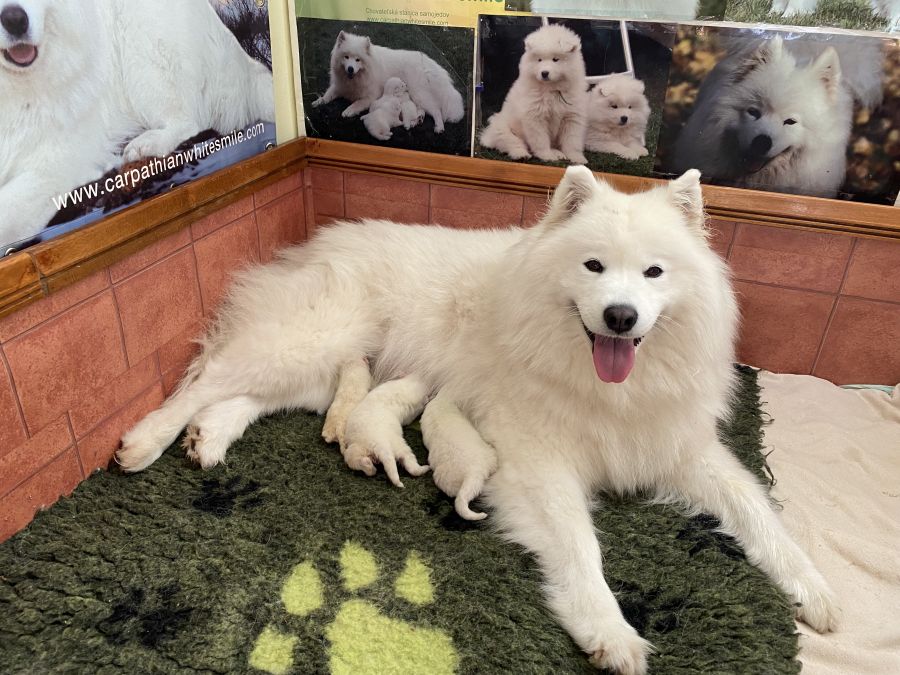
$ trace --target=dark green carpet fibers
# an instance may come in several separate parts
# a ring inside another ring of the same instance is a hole
[[[443,673],[591,673],[585,658],[543,607],[532,558],[491,534],[488,527],[462,522],[428,477],[405,480],[406,490],[394,489],[383,476],[371,480],[346,469],[337,451],[320,440],[321,419],[307,414],[284,414],[256,423],[230,451],[227,464],[206,473],[191,467],[176,448],[139,476],[99,473],[0,548],[0,673]],[[715,522],[707,517],[687,518],[672,509],[631,500],[606,499],[596,516],[605,556],[606,575],[629,621],[659,649],[649,662],[652,673],[797,673],[796,638],[788,602],[743,556],[732,540],[712,532]],[[744,370],[734,418],[723,426],[723,438],[762,477],[761,422],[756,375]],[[417,429],[406,436],[422,460],[425,454]]]

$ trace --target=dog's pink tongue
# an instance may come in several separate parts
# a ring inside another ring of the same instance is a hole
[[[623,383],[633,368],[635,357],[634,339],[625,339],[613,338],[595,335],[593,345],[593,360],[597,374],[603,382],[614,383]]]
[[[35,46],[33,45],[22,43],[23,44],[18,44],[8,49],[7,53],[12,61],[21,66],[26,66],[31,64],[36,58],[37,50]]]

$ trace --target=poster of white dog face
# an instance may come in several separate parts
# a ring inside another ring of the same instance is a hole
[[[155,0],[151,2],[107,0],[0,0],[0,255],[97,220],[107,214],[258,153],[275,140],[273,88],[267,2],[255,0]]]
[[[476,155],[489,159],[563,165],[578,163],[599,171],[643,175],[651,174],[676,28],[671,24],[581,19],[551,19],[546,22],[537,17],[480,16],[479,29],[479,51],[476,79],[480,84],[476,113]]]
[[[676,175],[686,167],[699,168],[708,183],[830,198],[838,198],[894,205],[900,184],[900,139],[897,134],[900,117],[900,42],[880,35],[682,26],[674,52],[663,126],[656,161],[659,176]]]
[[[471,98],[474,30],[468,28],[322,19],[299,17],[298,24],[301,74],[307,135],[314,137],[447,154],[471,155]]]

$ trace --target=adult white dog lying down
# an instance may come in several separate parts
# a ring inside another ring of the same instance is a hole
[[[120,163],[168,155],[182,142],[208,128],[227,134],[258,120],[274,121],[274,96],[271,72],[248,55],[206,0],[156,0],[152,2],[103,0],[0,0],[0,244],[9,243],[38,234],[57,211],[51,199],[96,179]]]
[[[716,419],[728,413],[737,310],[725,265],[707,244],[698,171],[634,197],[617,192],[583,167],[568,168],[541,222],[530,230],[471,231],[373,221],[345,223],[321,231],[310,244],[286,251],[279,261],[247,272],[235,287],[179,391],[125,435],[118,459],[126,471],[139,471],[153,462],[188,424],[193,426],[190,454],[206,468],[222,460],[229,445],[259,416],[286,407],[328,412],[325,435],[340,441],[349,465],[372,474],[379,461],[398,484],[396,461],[416,475],[423,471],[402,439],[400,424],[422,410],[429,392],[439,390],[436,402],[455,411],[443,434],[459,433],[461,413],[496,452],[498,467],[486,485],[486,499],[502,532],[534,553],[544,574],[549,606],[594,664],[621,673],[644,673],[649,646],[626,621],[603,577],[601,554],[590,513],[591,498],[599,489],[623,494],[649,488],[659,497],[716,516],[756,564],[790,596],[804,621],[823,632],[835,626],[836,609],[825,581],[779,523],[762,488],[716,437]],[[442,434],[426,410],[422,432],[432,439]],[[377,386],[369,391],[369,358]]]

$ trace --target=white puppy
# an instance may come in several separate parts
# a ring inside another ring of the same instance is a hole
[[[326,92],[311,104],[316,107],[330,102],[339,97],[349,100],[351,104],[341,113],[345,117],[355,116],[365,111],[382,95],[384,84],[391,77],[398,77],[408,86],[409,94],[416,105],[433,118],[435,133],[443,133],[446,122],[451,123],[459,122],[465,116],[462,96],[456,89],[448,72],[425,54],[419,51],[397,50],[372,44],[370,38],[341,31],[337,37],[331,54],[330,69],[330,84]]]
[[[410,101],[405,83],[398,78],[391,78],[384,84],[384,94],[369,106],[369,112],[360,118],[363,122],[370,135],[380,140],[389,140],[392,135],[391,129],[404,123],[402,116],[404,105],[408,103],[414,105]]]
[[[10,243],[40,233],[57,210],[52,199],[96,179],[118,164],[170,154],[180,143],[208,128],[227,134],[258,120],[274,121],[274,93],[271,73],[265,66],[249,57],[206,0],[157,0],[153,2],[121,2],[114,0],[0,0],[0,243]]]
[[[591,90],[589,101],[588,127],[586,135],[585,147],[592,151],[612,153],[624,158],[633,160],[648,155],[645,138],[646,129],[650,114],[650,107],[644,92],[644,83],[627,74],[616,74],[605,78]]]
[[[582,164],[588,162],[583,154],[587,112],[587,87],[580,38],[571,30],[561,25],[552,24],[544,26],[528,35],[525,40],[525,51],[520,60],[518,77],[507,94],[500,111],[491,116],[480,136],[482,146],[499,150],[516,160],[533,156],[545,161],[568,161]]]

